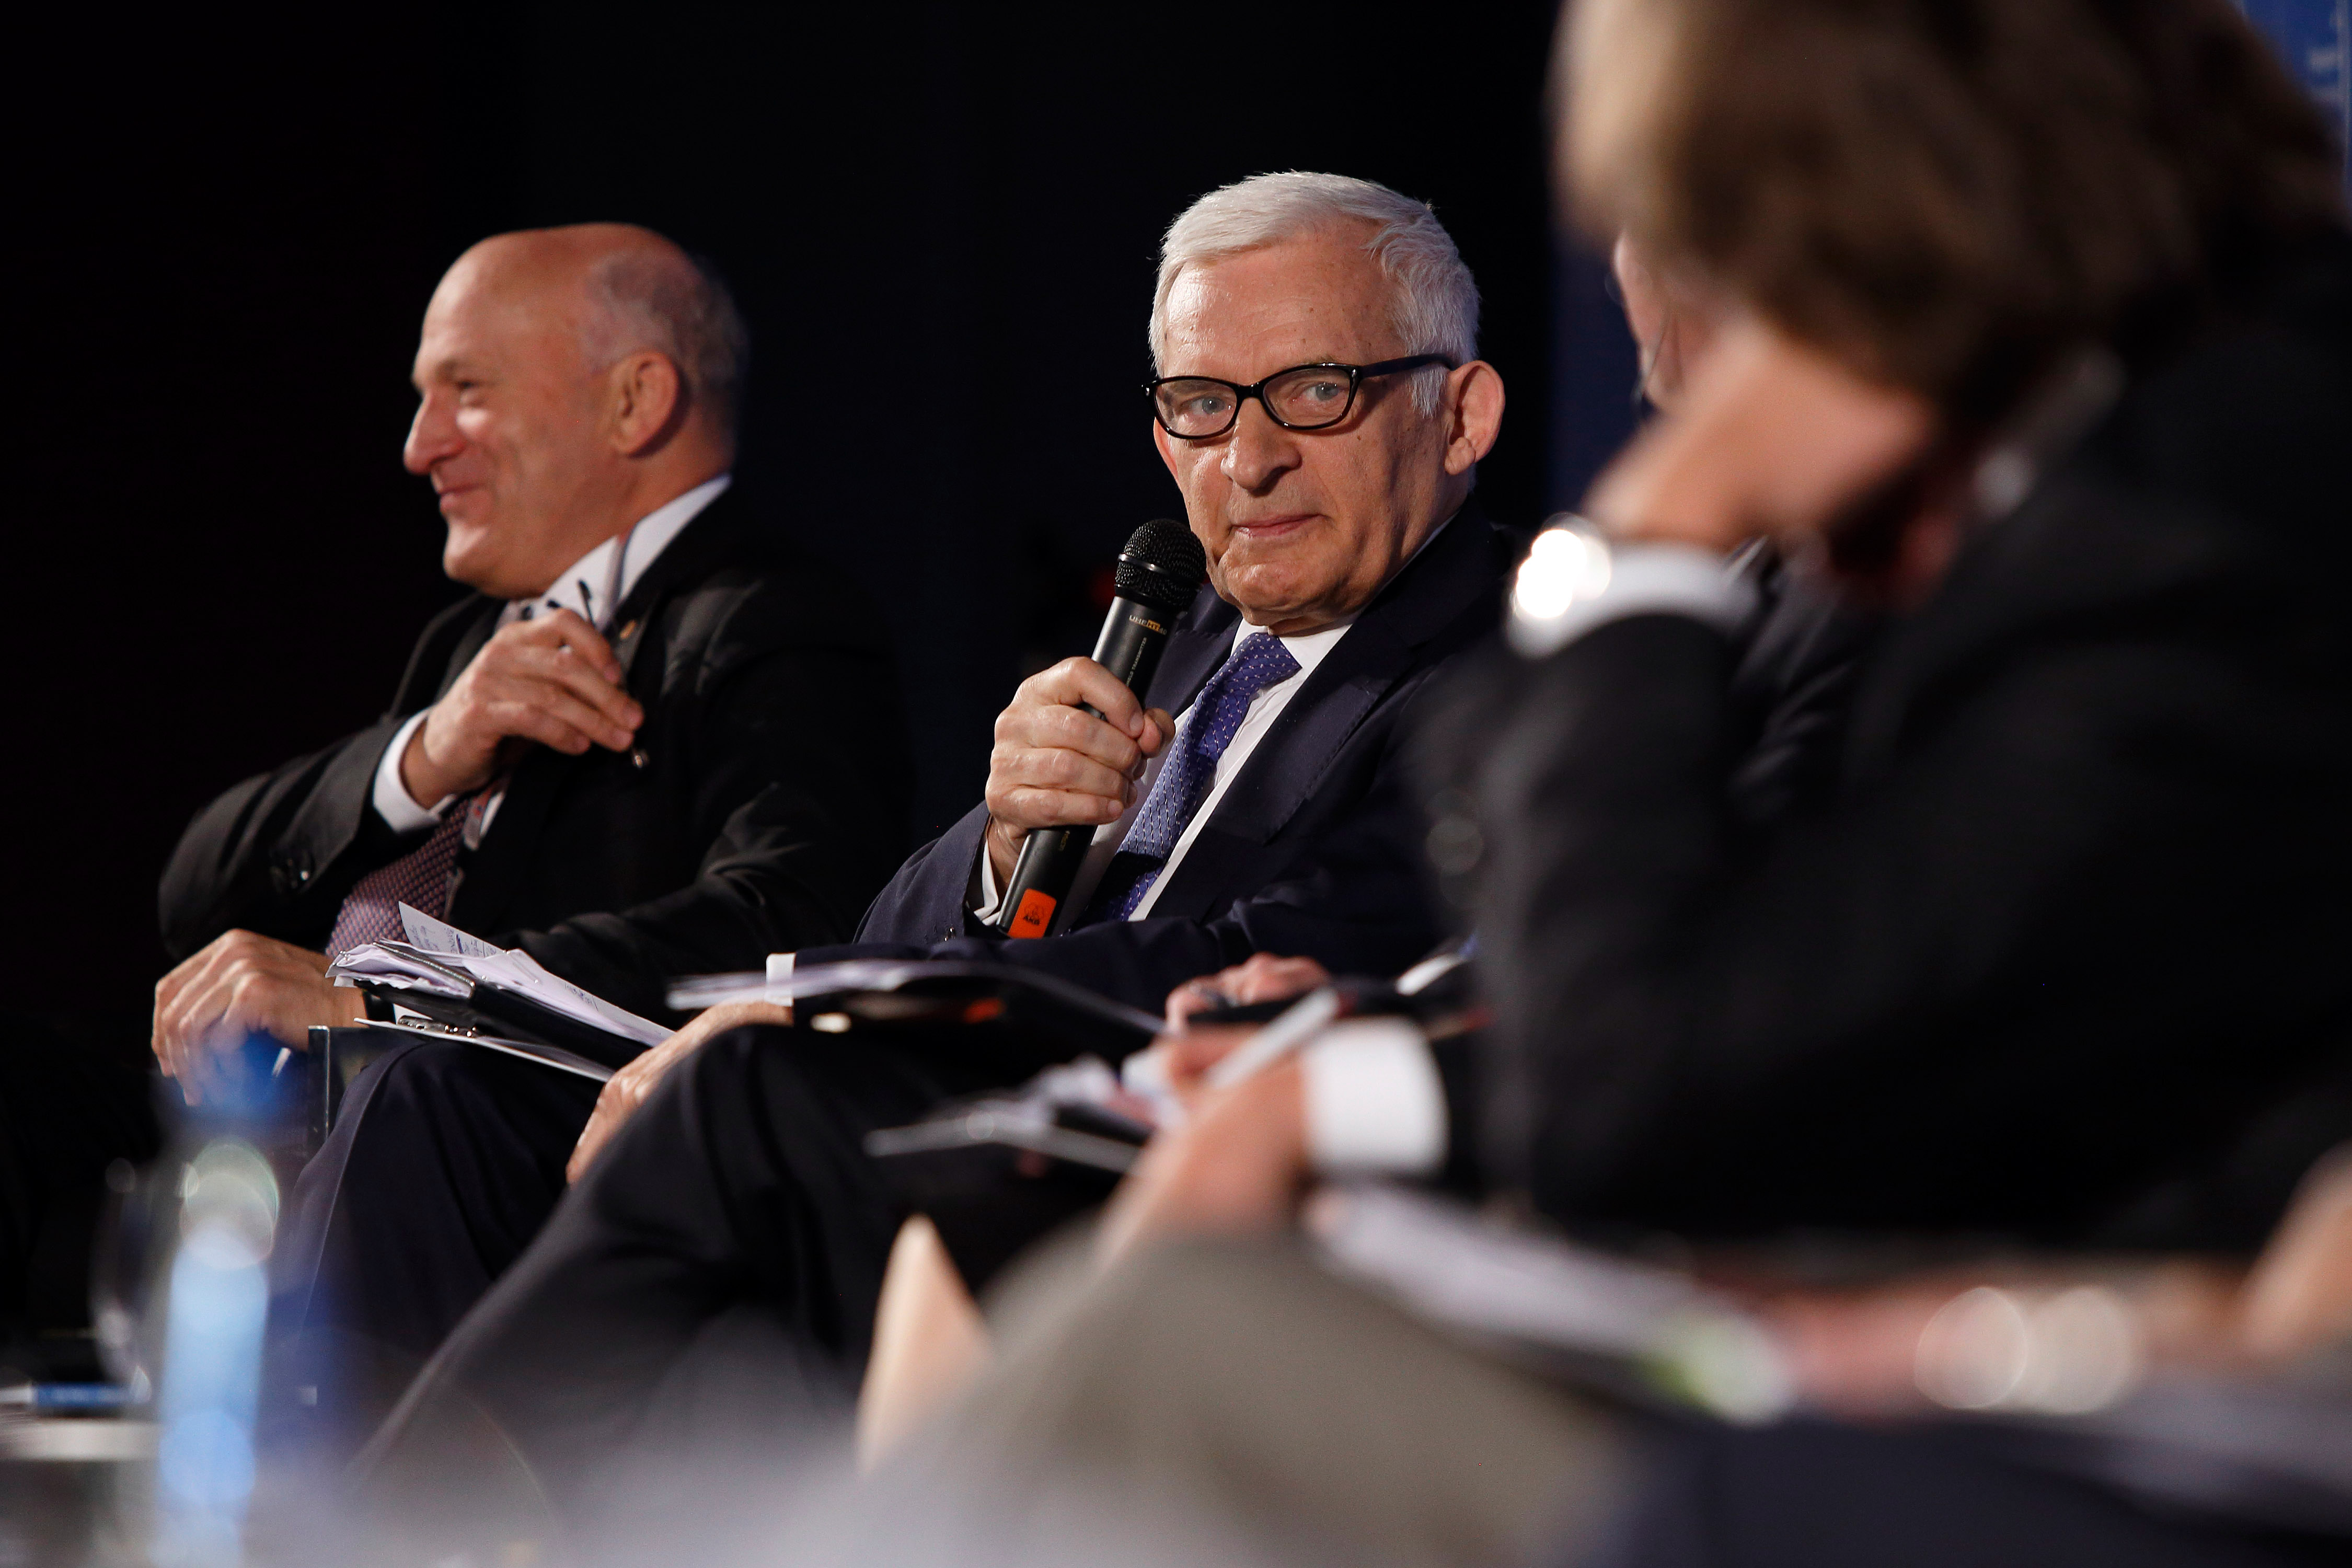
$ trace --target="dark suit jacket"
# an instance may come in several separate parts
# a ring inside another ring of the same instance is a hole
[[[1034,965],[1154,1012],[1181,981],[1238,963],[1255,951],[1312,956],[1336,971],[1387,973],[1411,962],[1443,935],[1421,867],[1423,823],[1402,764],[1402,715],[1439,670],[1497,624],[1502,580],[1517,550],[1512,538],[1471,504],[1381,592],[1286,706],[1167,880],[1148,920],[1108,923],[1044,939],[1003,941],[970,918],[966,898],[988,816],[981,806],[909,858],[866,914],[856,950],[803,952],[803,963],[858,952],[926,952]],[[1181,713],[1228,655],[1239,613],[1205,588],[1176,628],[1145,700],[1149,705]]]
[[[1730,645],[1698,621],[1651,615],[1611,624],[1517,672],[1472,786],[1489,852],[1473,879],[1495,1025],[1479,1047],[1444,1062],[1456,1132],[1491,1182],[1523,1190],[1553,1215],[1725,1235],[1796,1225],[1988,1230],[2074,1244],[2252,1245],[2268,1217],[2241,1204],[2234,1231],[2149,1223],[2152,1205],[2248,1140],[2282,1100],[2331,1076],[2352,1019],[2352,513],[2340,461],[2352,420],[2352,246],[2332,246],[2274,279],[2262,302],[2149,370],[2020,509],[1972,536],[1931,602],[1888,626],[1860,672],[1828,801],[1752,834],[1731,805]]]
[[[628,689],[646,711],[636,759],[598,748],[577,759],[535,745],[523,756],[481,847],[466,858],[448,917],[456,925],[531,953],[551,970],[635,1011],[660,1017],[665,980],[677,974],[760,967],[766,953],[844,938],[901,852],[910,773],[890,653],[871,602],[834,571],[777,542],[738,482],[681,531],[646,570],[612,620]],[[165,943],[176,958],[239,926],[315,949],[322,945],[353,882],[421,841],[396,837],[370,803],[376,763],[399,722],[445,692],[492,635],[501,605],[475,594],[436,617],[424,631],[387,716],[368,730],[237,785],[194,817],[168,865],[159,898]]]

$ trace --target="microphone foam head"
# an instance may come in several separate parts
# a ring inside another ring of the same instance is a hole
[[[1180,521],[1162,518],[1145,522],[1129,537],[1118,558],[1115,574],[1116,595],[1170,613],[1188,607],[1206,578],[1207,566],[1203,549],[1188,526]]]

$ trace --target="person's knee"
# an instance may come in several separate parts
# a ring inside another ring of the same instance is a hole
[[[688,1059],[688,1065],[698,1065],[713,1071],[713,1064],[727,1064],[726,1070],[739,1071],[756,1070],[764,1063],[792,1058],[799,1043],[801,1031],[787,1026],[757,1023],[742,1025],[713,1037],[704,1047]]]
[[[436,1110],[483,1102],[493,1093],[488,1081],[490,1054],[479,1047],[457,1042],[425,1041],[409,1048],[385,1063],[383,1076],[369,1101],[369,1116],[432,1114]]]
[[[511,1067],[536,1073],[546,1069],[504,1058],[480,1047],[457,1042],[425,1041],[379,1063],[380,1079],[363,1093],[349,1096],[337,1131],[348,1147],[339,1164],[339,1203],[348,1204],[381,1187],[397,1206],[415,1180],[419,1160],[440,1163],[462,1150],[461,1163],[470,1164],[485,1157],[504,1161],[525,1153],[513,1098],[501,1082],[501,1068]]]
[[[649,1160],[665,1166],[686,1146],[706,1156],[720,1146],[733,1147],[743,1135],[764,1142],[769,1112],[781,1108],[788,1110],[807,1098],[797,1079],[791,1030],[775,1026],[748,1025],[715,1036],[673,1064],[616,1131],[583,1179],[593,1182],[607,1169]]]
[[[776,1025],[757,1024],[741,1026],[713,1037],[671,1069],[657,1093],[667,1089],[700,1104],[754,1104],[769,1086],[804,1076],[799,1031]]]

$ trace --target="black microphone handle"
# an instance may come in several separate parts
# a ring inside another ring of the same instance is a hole
[[[1024,839],[999,909],[1005,934],[1020,938],[1048,935],[1093,842],[1097,828],[1092,826],[1033,829]],[[1168,630],[1180,612],[1161,611],[1130,599],[1116,598],[1092,656],[1095,661],[1141,699],[1166,646]],[[1090,704],[1081,704],[1085,711],[1102,717]]]

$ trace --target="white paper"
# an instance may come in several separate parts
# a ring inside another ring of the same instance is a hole
[[[429,952],[453,954],[469,957],[489,957],[499,954],[502,950],[403,902],[398,909],[404,935],[410,944]]]
[[[331,963],[328,973],[331,978],[367,981],[400,990],[417,990],[446,997],[462,998],[468,989],[462,980],[424,970],[415,960],[381,944],[368,943],[347,949]]]
[[[466,995],[465,982],[436,972],[436,967],[523,994],[557,1013],[644,1045],[656,1045],[670,1037],[671,1029],[633,1014],[549,972],[523,951],[501,949],[404,904],[400,905],[405,943],[369,943],[345,951],[329,968],[330,977],[362,979],[395,988],[455,997]]]
[[[517,950],[492,950],[488,956],[469,956],[463,961],[477,978],[527,994],[553,1010],[649,1046],[666,1041],[674,1031],[621,1008],[545,969],[527,953]]]

